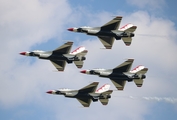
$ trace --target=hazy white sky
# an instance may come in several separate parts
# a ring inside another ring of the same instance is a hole
[[[71,119],[75,120],[82,119],[111,119],[115,120],[119,119],[148,120],[166,119],[177,120],[177,98],[176,87],[177,83],[176,79],[177,57],[176,53],[177,49],[177,31],[176,26],[177,22],[176,9],[173,1],[157,0],[144,0],[142,3],[137,0],[118,0],[108,1],[94,0],[86,1],[74,0],[76,1],[68,0],[18,0],[14,1],[10,0],[0,0],[0,41],[1,39],[0,50],[1,57],[0,70],[1,81],[0,88],[0,119],[5,120],[32,120],[30,119],[45,120],[52,119],[56,120]],[[56,72],[55,68],[49,61],[41,60],[36,58],[20,56],[19,52],[37,49],[46,50],[51,50],[56,48],[69,40],[74,42],[73,49],[81,45],[86,47],[88,50],[87,60],[85,61],[83,69],[102,68],[113,68],[129,58],[135,58],[133,66],[143,65],[149,68],[146,78],[142,87],[138,89],[133,82],[126,83],[124,91],[117,91],[109,79],[86,75],[79,73],[80,69],[77,69],[74,64],[66,65],[65,72]],[[131,46],[126,47],[122,41],[115,41],[111,50],[99,49],[104,47],[99,40],[95,37],[82,34],[69,32],[66,28],[84,26],[100,26],[112,19],[115,15],[123,16],[121,26],[127,23],[133,23],[137,28]],[[99,86],[109,83],[114,91],[108,105],[103,107],[100,102],[92,103],[89,108],[83,108],[77,100],[73,99],[69,99],[62,96],[49,95],[44,92],[52,89],[65,88],[79,89],[94,81],[100,82]],[[145,33],[148,36],[140,36]]]

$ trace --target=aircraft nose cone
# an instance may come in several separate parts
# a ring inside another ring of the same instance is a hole
[[[52,94],[52,91],[48,91],[45,93]]]
[[[26,55],[26,52],[22,52],[18,54],[25,55]]]
[[[87,70],[83,70],[81,71],[80,72],[80,73],[84,73],[85,75],[86,71]]]
[[[66,30],[70,31],[73,31],[75,29],[73,28],[70,28]]]

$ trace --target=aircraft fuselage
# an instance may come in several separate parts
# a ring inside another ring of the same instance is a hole
[[[105,70],[105,69],[100,70],[102,69],[95,69],[93,70],[85,70],[80,72],[83,73],[84,73],[92,75],[98,75],[100,77],[109,78],[113,80],[123,80],[132,81],[134,79],[143,79],[147,77],[144,75],[138,75],[133,73],[119,72],[114,72],[110,69]]]
[[[70,92],[66,91],[67,92],[60,91],[56,91],[55,94],[59,95],[63,95],[68,98],[76,98],[83,99],[81,98],[86,99],[92,99],[93,102],[98,101],[99,97],[97,97],[95,98],[88,93],[76,91],[75,90],[73,91],[68,91]],[[103,96],[99,96],[102,98],[103,98]]]
[[[54,94],[59,95],[64,95],[65,97],[72,98],[81,98],[88,99],[92,99],[93,102],[98,101],[98,99],[106,99],[111,98],[111,95],[108,95],[104,96],[100,94],[99,94],[96,96],[92,96],[90,93],[77,91],[78,90],[68,91],[62,91],[56,90],[54,93]]]
[[[88,30],[84,30],[83,32],[84,32],[88,35],[96,36],[100,37],[98,36],[111,37],[115,37],[117,41],[118,40],[119,40],[123,37],[134,37],[134,33],[130,33],[116,30],[110,30],[112,31],[108,30],[110,31],[106,30],[99,30],[92,29]]]
[[[54,52],[50,53],[52,52],[47,52],[39,53],[31,52],[30,51],[29,56],[34,56],[39,57],[39,59],[49,60],[62,61],[67,61],[68,63],[72,63],[72,61],[79,61],[87,59],[84,57],[79,58],[74,55],[66,54],[59,54]]]
[[[123,74],[125,73],[113,73],[107,76],[101,75],[101,74],[98,76],[103,77],[109,78],[115,80],[126,80],[130,82],[131,81],[133,81],[133,79],[143,79],[147,77],[144,75],[139,76],[135,74],[129,75],[130,76]]]

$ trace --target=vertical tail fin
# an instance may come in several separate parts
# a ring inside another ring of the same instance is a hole
[[[97,88],[96,93],[101,93],[105,92],[109,90],[110,86],[109,84],[106,84],[104,85],[98,89]]]
[[[119,31],[132,32],[134,32],[136,30],[137,26],[132,25],[134,24],[129,23],[123,26],[124,27],[119,28]]]
[[[129,72],[131,73],[136,73],[144,69],[145,67],[141,65],[138,66],[134,68],[134,69]]]
[[[86,48],[82,46],[80,47],[79,47],[70,53],[70,54],[75,55],[84,51],[85,49]]]

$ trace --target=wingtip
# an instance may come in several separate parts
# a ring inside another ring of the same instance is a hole
[[[135,60],[133,58],[129,58],[129,59],[126,60],[130,62],[131,62]]]
[[[72,41],[69,41],[65,44],[70,45],[74,44],[73,43]]]
[[[106,49],[112,49],[112,46],[105,46]]]
[[[122,16],[116,16],[116,18],[122,18]]]

